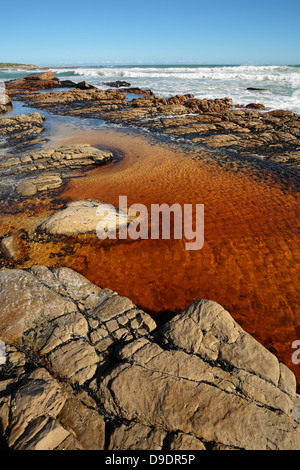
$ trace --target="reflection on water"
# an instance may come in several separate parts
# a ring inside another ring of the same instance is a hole
[[[110,148],[121,157],[116,164],[82,173],[70,181],[59,196],[62,202],[87,198],[96,198],[118,206],[119,195],[128,196],[128,204],[143,203],[149,208],[154,203],[205,204],[205,244],[201,251],[186,251],[184,241],[176,240],[149,240],[101,242],[94,236],[72,243],[61,253],[64,241],[49,241],[47,245],[32,244],[29,262],[51,265],[63,264],[75,269],[100,286],[107,287],[131,298],[137,305],[157,316],[165,312],[177,312],[198,298],[214,300],[223,305],[244,328],[270,349],[294,371],[300,379],[298,368],[291,363],[291,344],[300,337],[298,268],[299,264],[298,233],[297,176],[292,170],[279,171],[279,167],[261,162],[249,162],[242,167],[237,160],[213,156],[207,153],[180,148],[139,132],[119,131],[108,129],[87,131],[78,129],[76,136],[68,139],[62,127],[55,137],[62,143],[89,143],[104,148]],[[49,210],[44,203],[39,209],[45,216]],[[30,223],[37,222],[38,216],[33,213]]]

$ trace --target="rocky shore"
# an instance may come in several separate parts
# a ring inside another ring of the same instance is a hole
[[[7,269],[19,266],[14,263],[26,256],[24,242],[27,233],[8,233],[1,239],[0,304],[0,448],[16,450],[213,450],[300,449],[300,414],[295,375],[267,349],[241,328],[222,306],[209,300],[197,300],[162,326],[127,298],[109,289],[98,287],[81,275],[66,267],[31,266],[27,269]],[[155,96],[151,91],[132,87],[127,82],[111,82],[107,91],[99,90],[84,82],[78,83],[59,81],[52,72],[44,72],[7,83],[7,102],[0,112],[6,113],[14,100],[20,100],[35,108],[63,115],[98,118],[106,121],[133,125],[209,148],[223,149],[236,152],[241,156],[263,155],[267,159],[293,166],[299,166],[300,148],[299,144],[300,116],[288,111],[266,111],[263,105],[250,104],[244,108],[234,104],[231,99],[199,100],[190,95],[178,95],[167,99]],[[0,118],[0,135],[7,145],[0,159],[0,200],[14,213],[14,205],[31,202],[34,212],[34,197],[61,189],[74,172],[109,164],[115,158],[112,152],[81,144],[49,148],[44,137],[44,115],[37,113]],[[57,199],[56,210],[46,217],[40,217],[40,224],[33,228],[34,237],[77,237],[94,231],[97,224],[95,210],[103,201],[87,199],[63,204]],[[138,95],[129,102],[128,95]]]
[[[105,90],[100,90],[84,82],[77,84],[70,81],[61,81],[51,72],[45,72],[40,74],[30,75],[22,79],[6,82],[7,93],[12,100],[18,99],[36,108],[57,114],[101,119],[108,122],[128,124],[140,127],[185,141],[191,142],[197,146],[201,145],[210,148],[216,148],[234,152],[241,156],[254,156],[295,166],[299,166],[300,150],[299,142],[300,132],[300,119],[298,115],[288,110],[280,110],[266,111],[264,104],[250,103],[246,106],[235,104],[230,98],[216,99],[197,99],[191,94],[174,96],[168,99],[153,95],[153,91],[130,87],[129,82],[125,88],[120,81],[107,84],[115,87]],[[128,94],[137,96],[130,100],[127,98]],[[64,91],[53,91],[59,88],[68,88]],[[53,90],[47,93],[41,90]]]
[[[244,331],[219,304],[205,300],[198,300],[160,328],[151,317],[137,307],[127,298],[120,296],[115,292],[97,287],[82,276],[67,268],[51,270],[42,266],[35,266],[26,271],[5,269],[0,272],[0,290],[1,312],[0,335],[4,360],[0,369],[0,410],[2,446],[12,449],[129,449],[173,450],[266,449],[300,449],[300,430],[296,405],[296,382],[293,373],[272,354]]]
[[[36,112],[28,115],[23,114],[13,117],[5,117],[0,120],[0,136],[5,140],[8,150],[0,156],[0,173],[1,177],[0,190],[0,197],[11,195],[31,196],[39,192],[60,187],[68,176],[68,172],[75,169],[80,169],[103,165],[109,163],[113,160],[112,152],[97,149],[87,144],[61,146],[57,148],[42,149],[41,145],[46,143],[46,139],[40,136],[44,133],[44,116]]]

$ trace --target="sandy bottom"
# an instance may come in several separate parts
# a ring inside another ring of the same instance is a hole
[[[64,128],[56,128],[56,139],[59,144],[86,143],[112,149],[118,158],[114,164],[84,172],[78,171],[62,190],[54,191],[39,199],[34,197],[14,206],[3,209],[1,235],[11,230],[25,229],[29,235],[26,244],[28,259],[22,265],[28,267],[34,264],[65,265],[81,273],[97,285],[110,288],[132,299],[137,305],[158,318],[167,317],[167,312],[178,312],[198,297],[213,300],[223,305],[242,326],[273,352],[292,369],[300,380],[299,366],[293,365],[291,344],[300,337],[299,296],[299,252],[298,211],[295,175],[287,172],[278,173],[275,166],[267,168],[262,162],[241,164],[233,159],[215,158],[210,154],[173,145],[145,133],[113,129],[89,131],[79,129],[75,137],[64,133]],[[187,251],[183,240],[100,241],[93,235],[74,240],[57,239],[41,240],[33,236],[35,227],[50,214],[69,201],[93,197],[118,206],[120,194],[128,196],[128,204],[143,203],[150,209],[150,204],[205,204],[205,243],[200,251]]]

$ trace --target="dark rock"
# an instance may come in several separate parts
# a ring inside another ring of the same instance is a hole
[[[250,87],[246,89],[249,91],[266,91],[266,89],[262,88],[261,88]]]
[[[85,81],[83,81],[78,83],[77,82],[76,88],[83,90],[95,89],[96,87],[93,86],[89,84]]]
[[[116,88],[125,87],[130,87],[131,85],[131,84],[125,81],[117,81],[113,82],[102,82],[102,84],[107,86]]]
[[[77,87],[77,83],[74,82],[70,80],[64,80],[60,82],[61,87],[64,88],[64,87],[67,88],[75,88]]]
[[[0,94],[0,114],[4,114],[12,110],[12,105],[10,97],[5,93],[3,94],[4,95]]]

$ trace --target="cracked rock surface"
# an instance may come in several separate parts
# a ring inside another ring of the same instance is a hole
[[[43,266],[34,266],[30,270],[4,269],[0,270],[0,337],[2,348],[0,371],[0,415],[1,447],[13,449],[68,449],[73,450],[96,449],[204,450],[211,449],[300,449],[300,432],[297,408],[300,399],[296,394],[296,382],[293,373],[272,354],[241,328],[225,310],[215,302],[199,299],[159,329],[153,319],[129,300],[108,289],[97,287],[81,275],[67,268],[49,269]]]

